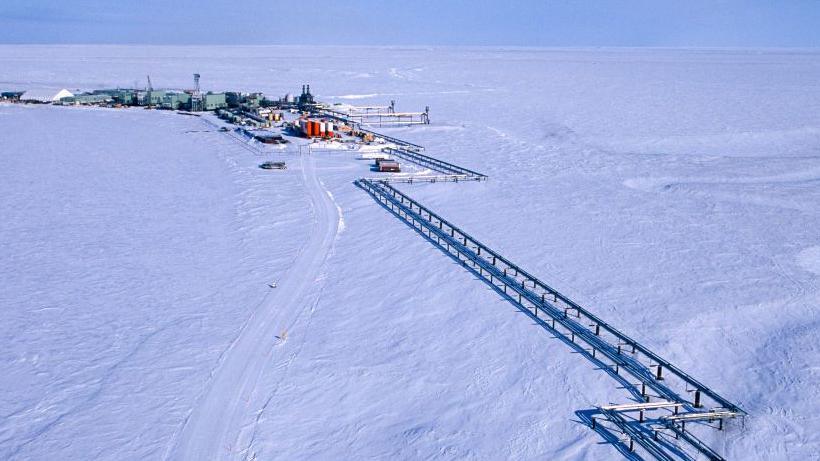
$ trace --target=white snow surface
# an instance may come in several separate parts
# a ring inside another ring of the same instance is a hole
[[[580,422],[574,412],[629,399],[611,379],[559,342],[352,185],[354,178],[374,175],[354,151],[302,156],[276,151],[262,157],[197,118],[159,111],[0,105],[0,278],[0,346],[0,458],[14,460],[79,459],[227,459],[617,459],[621,454]],[[130,86],[150,73],[155,87],[186,87],[197,71],[206,90],[260,90],[278,97],[307,83],[320,101],[384,104],[395,98],[398,111],[431,108],[432,125],[380,130],[428,147],[428,154],[489,175],[486,183],[404,185],[400,188],[747,410],[749,417],[706,439],[730,460],[816,459],[820,448],[820,316],[820,52],[809,50],[717,50],[263,47],[0,46],[0,90],[42,87],[91,88]],[[285,160],[289,169],[271,172],[256,167],[266,159]]]

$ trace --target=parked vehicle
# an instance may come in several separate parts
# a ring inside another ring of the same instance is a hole
[[[277,169],[282,170],[287,169],[286,163],[284,162],[267,161],[259,165],[260,168],[265,169]]]

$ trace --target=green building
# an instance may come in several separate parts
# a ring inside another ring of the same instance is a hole
[[[182,92],[166,92],[162,100],[161,106],[162,108],[175,110],[187,108],[189,106],[191,97],[190,94]]]
[[[144,100],[143,105],[157,106],[161,106],[164,98],[167,92],[163,90],[152,90],[146,92]]]
[[[115,102],[120,104],[129,106],[137,104],[137,96],[136,91],[123,89],[124,90],[115,90],[111,92],[112,97]]]
[[[227,107],[226,97],[225,93],[213,93],[209,92],[204,94],[202,98],[202,108],[207,111],[219,109]]]

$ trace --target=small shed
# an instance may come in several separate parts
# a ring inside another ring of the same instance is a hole
[[[383,160],[378,163],[378,171],[383,172],[400,172],[400,164],[393,160]]]

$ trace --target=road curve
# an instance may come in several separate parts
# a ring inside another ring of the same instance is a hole
[[[175,439],[166,459],[173,460],[229,460],[241,457],[236,444],[244,422],[260,409],[255,403],[254,391],[261,374],[270,365],[271,351],[276,343],[276,336],[290,327],[301,311],[311,306],[311,286],[319,276],[332,250],[339,223],[338,210],[330,195],[317,178],[314,158],[309,155],[300,157],[304,183],[310,198],[314,214],[314,220],[309,238],[292,266],[260,306],[251,315],[239,335],[227,350],[209,382],[207,389],[197,402]]]

